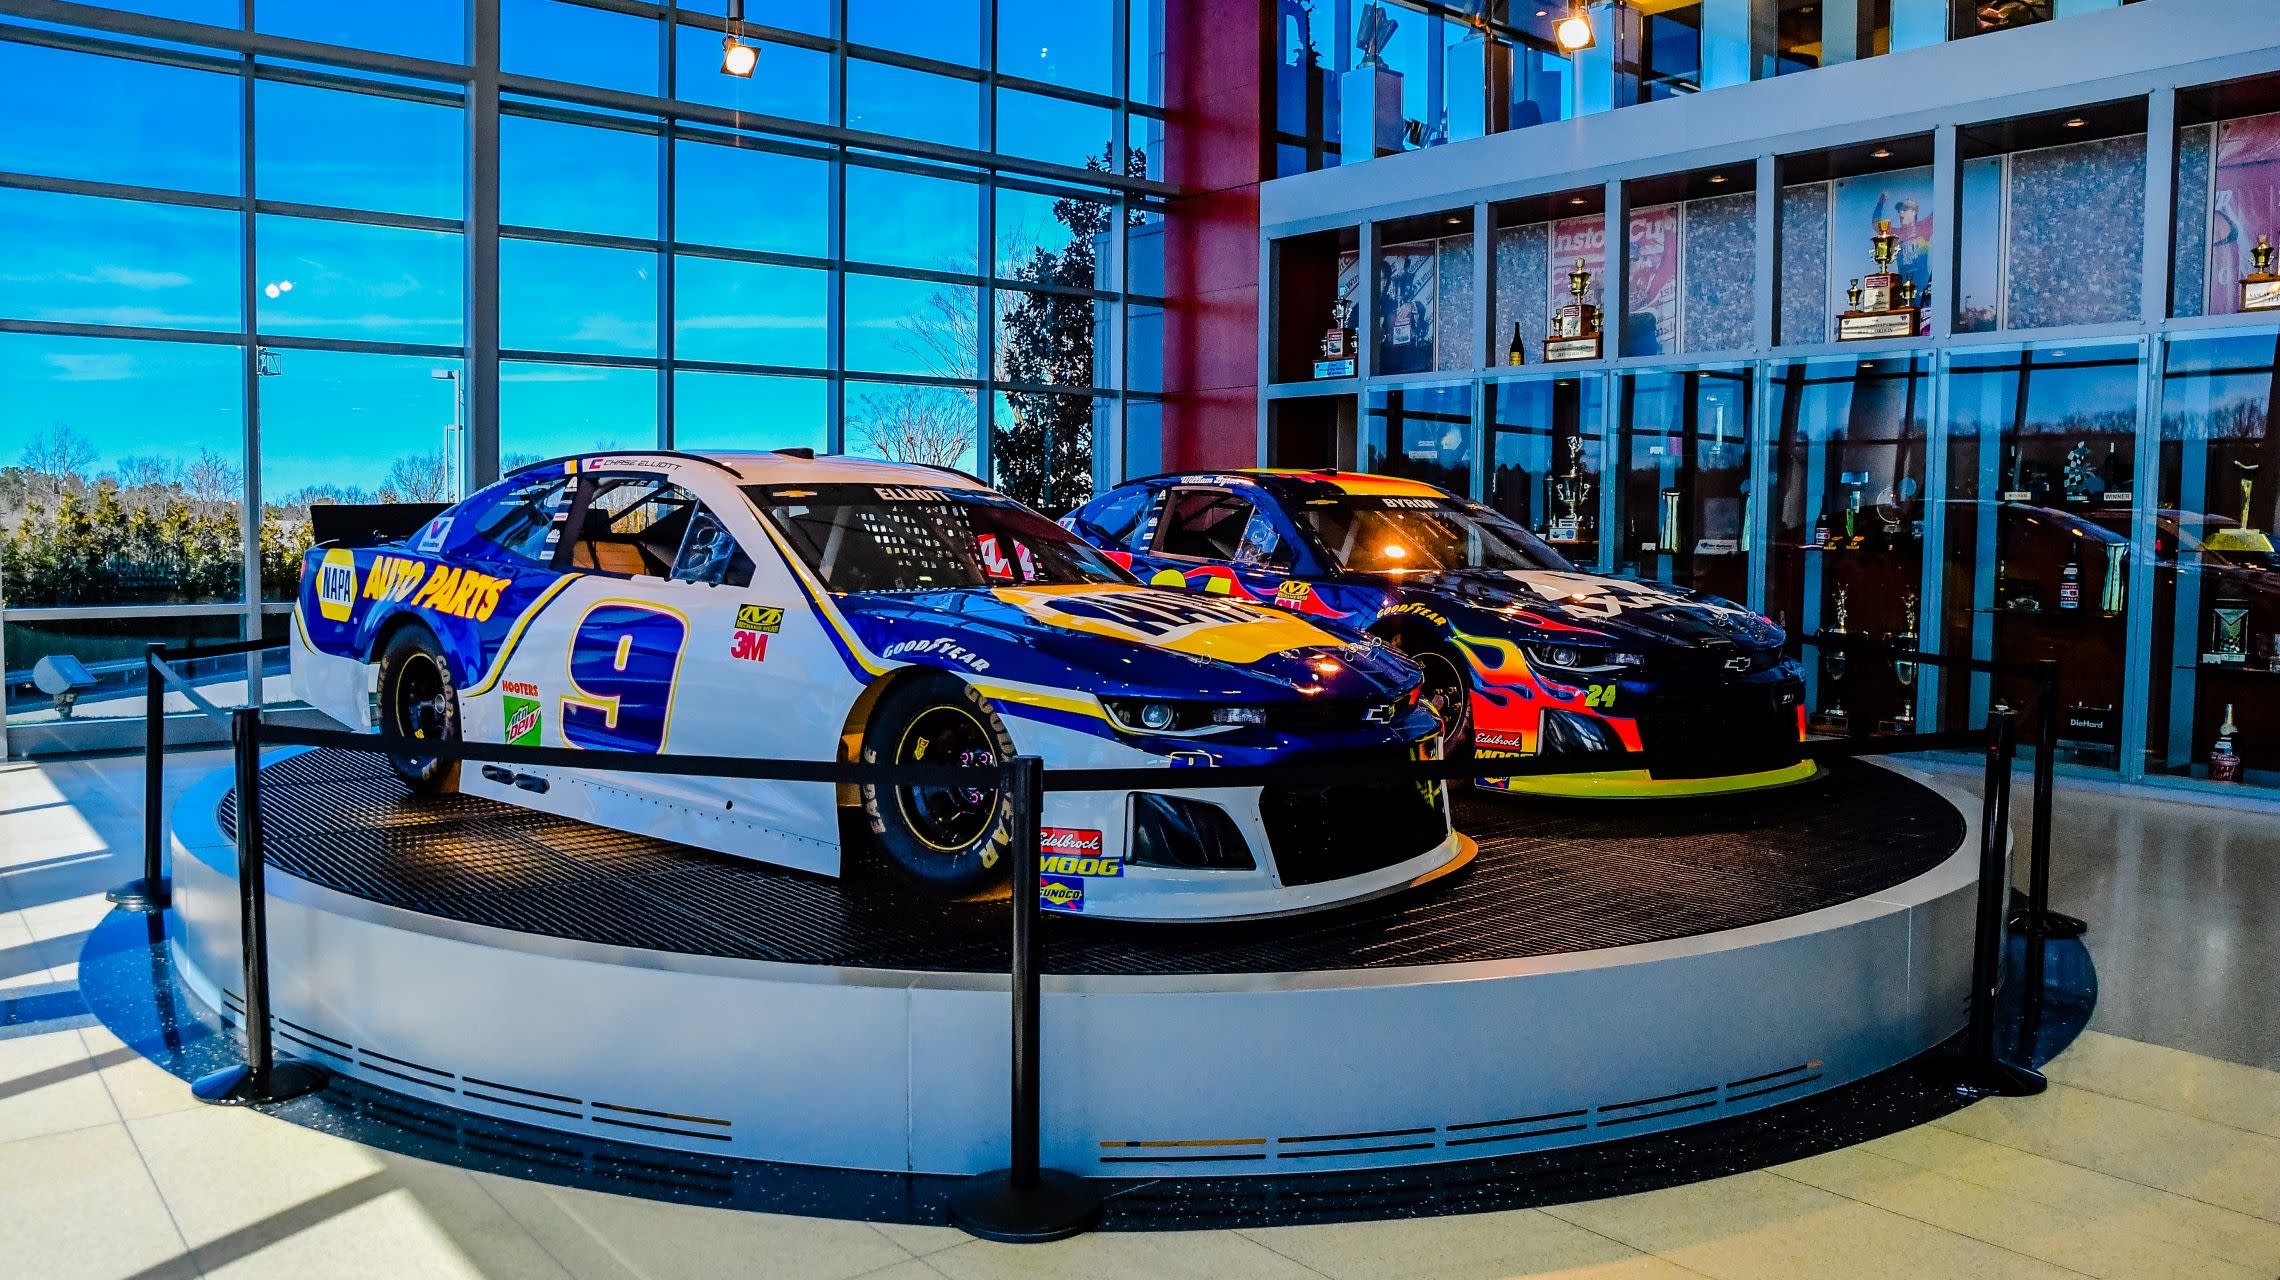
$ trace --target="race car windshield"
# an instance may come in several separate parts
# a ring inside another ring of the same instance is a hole
[[[1121,570],[1086,543],[1031,510],[992,493],[926,487],[842,483],[745,487],[746,495],[833,593],[922,591],[975,586],[1060,585],[1132,581]]]
[[[1438,498],[1346,495],[1301,501],[1294,509],[1341,569],[1362,572],[1434,571],[1474,568],[1572,570],[1573,566],[1522,526],[1486,507]]]

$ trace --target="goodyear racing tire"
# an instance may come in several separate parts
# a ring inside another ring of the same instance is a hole
[[[406,737],[457,742],[462,734],[458,691],[449,663],[433,635],[422,626],[408,626],[394,633],[383,649],[379,663],[378,714],[381,731]],[[429,757],[390,756],[391,767],[416,791],[433,794],[457,789],[461,761]]]
[[[1472,754],[1474,743],[1474,732],[1469,665],[1442,643],[1400,644],[1401,651],[1421,668],[1425,677],[1421,699],[1442,722],[1442,752],[1449,757]]]
[[[1008,882],[1012,814],[1002,787],[994,782],[980,786],[864,783],[859,787],[864,814],[882,858],[899,876],[934,896],[966,901],[999,896]],[[884,694],[869,718],[861,749],[865,763],[997,765],[1013,756],[1013,742],[994,708],[973,688],[948,676],[901,681]]]

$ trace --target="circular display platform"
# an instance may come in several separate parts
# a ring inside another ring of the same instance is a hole
[[[1312,916],[1234,925],[1144,925],[1052,918],[1046,931],[1044,1128],[1048,1163],[1091,1174],[1226,1174],[1434,1163],[1600,1142],[1742,1114],[1868,1076],[1940,1042],[1964,1020],[1976,841],[1969,806],[1890,768],[1840,761],[1814,781],[1746,796],[1603,804],[1464,794],[1455,816],[1481,850],[1469,873],[1406,895]],[[876,883],[830,881],[467,797],[413,797],[374,755],[312,751],[274,756],[264,770],[265,832],[271,866],[273,987],[281,1048],[383,1088],[496,1117],[635,1143],[829,1167],[959,1173],[1003,1164],[1007,1058],[1005,905],[942,906]],[[238,953],[228,777],[217,775],[185,797],[176,816],[180,972],[201,997],[234,1009]]]

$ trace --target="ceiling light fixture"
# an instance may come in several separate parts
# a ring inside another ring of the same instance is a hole
[[[1590,16],[1581,0],[1571,0],[1570,11],[1555,24],[1554,31],[1556,43],[1562,52],[1572,55],[1596,45],[1596,34]]]
[[[2067,119],[2064,123],[2065,127],[2070,128],[2078,128],[2082,127],[2087,123],[2083,117],[2077,116]]]
[[[723,39],[721,69],[723,74],[739,78],[750,78],[756,68],[758,49],[740,39],[743,13],[743,0],[728,0],[726,11],[728,29]]]
[[[1891,158],[1892,152],[1887,148],[1879,147],[1870,153],[1871,158],[1878,159]]]
[[[1713,185],[1723,184],[1729,180],[1724,174],[1711,174],[1708,180]]]
[[[1579,195],[1577,196],[1571,196],[1567,202],[1572,206],[1579,206],[1586,203],[1585,197]]]

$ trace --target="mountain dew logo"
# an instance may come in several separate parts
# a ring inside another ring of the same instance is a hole
[[[508,745],[541,746],[541,704],[535,700],[508,695],[503,698],[505,725],[504,741]]]

